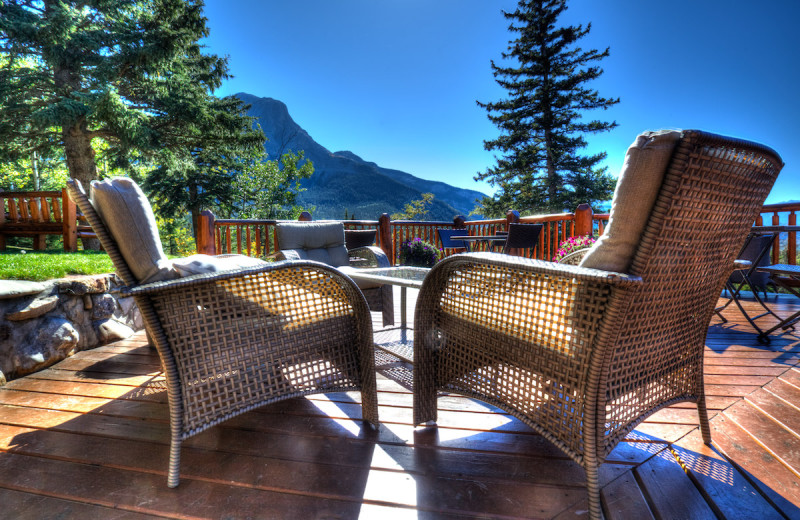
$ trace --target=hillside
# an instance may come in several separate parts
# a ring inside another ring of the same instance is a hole
[[[420,199],[423,192],[434,193],[434,202],[428,218],[432,220],[450,220],[456,215],[467,215],[476,205],[475,201],[485,196],[482,192],[455,187],[442,182],[426,180],[405,172],[381,167],[375,163],[366,161],[351,151],[332,152],[317,142],[292,119],[285,104],[271,98],[263,98],[244,93],[235,95],[251,106],[247,114],[255,117],[268,139],[265,148],[270,158],[275,158],[287,151],[304,151],[306,157],[314,163],[315,172],[313,176],[302,183],[306,191],[300,194],[299,199],[303,205],[316,207],[313,214],[315,219],[334,218],[339,219],[344,218],[345,213],[358,219],[377,219],[381,214],[401,211],[407,202]]]

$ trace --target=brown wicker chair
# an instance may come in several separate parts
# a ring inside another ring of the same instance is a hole
[[[361,390],[363,419],[377,426],[378,417],[371,321],[366,302],[356,285],[350,279],[331,267],[312,261],[289,261],[235,271],[198,275],[146,284],[138,283],[107,228],[77,181],[69,180],[68,192],[84,214],[114,263],[117,273],[127,286],[123,291],[132,294],[143,316],[147,332],[162,361],[169,399],[171,442],[168,476],[168,487],[177,487],[179,480],[180,446],[183,440],[237,415],[269,403],[314,393]]]
[[[680,400],[697,402],[703,441],[711,442],[703,385],[704,342],[713,310],[738,252],[782,165],[777,153],[761,145],[688,130],[678,140],[645,227],[626,274],[494,254],[466,254],[445,259],[432,269],[419,293],[416,308],[414,358],[414,423],[419,424],[437,420],[437,390],[475,397],[507,411],[547,438],[585,468],[591,518],[601,518],[598,468],[615,446],[647,416]]]

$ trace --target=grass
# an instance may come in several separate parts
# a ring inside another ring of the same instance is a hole
[[[9,248],[6,252],[0,252],[0,280],[15,280],[42,281],[65,277],[69,275],[79,275],[102,274],[114,272],[114,268],[108,255],[102,251],[82,251],[75,253],[68,253],[56,250],[34,251]]]

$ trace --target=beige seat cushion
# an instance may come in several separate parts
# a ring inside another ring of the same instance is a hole
[[[276,224],[276,231],[279,249],[295,251],[300,259],[318,261],[334,267],[349,265],[348,253],[345,244],[344,227],[341,222],[309,222],[285,223]]]
[[[629,268],[655,201],[674,150],[681,136],[681,131],[660,131],[642,133],[629,148],[618,180],[612,202],[609,221],[602,235],[583,258],[579,266],[623,273]]]
[[[124,177],[116,177],[102,181],[91,181],[91,202],[108,229],[133,275],[141,283],[146,283],[176,278],[178,275],[164,254],[160,240],[155,218],[150,203],[139,187],[132,179]]]
[[[268,264],[263,260],[242,255],[234,255],[212,256],[201,254],[197,254],[188,257],[172,260],[172,264],[178,273],[183,277],[200,274],[205,274],[263,266]]]

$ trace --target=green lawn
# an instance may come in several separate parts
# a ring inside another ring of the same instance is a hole
[[[13,249],[9,248],[6,252],[0,252],[0,280],[17,280],[42,281],[64,277],[68,275],[81,274],[79,275],[101,274],[114,272],[114,268],[108,255],[102,251],[82,251],[75,253],[66,253],[58,250],[36,251]]]

